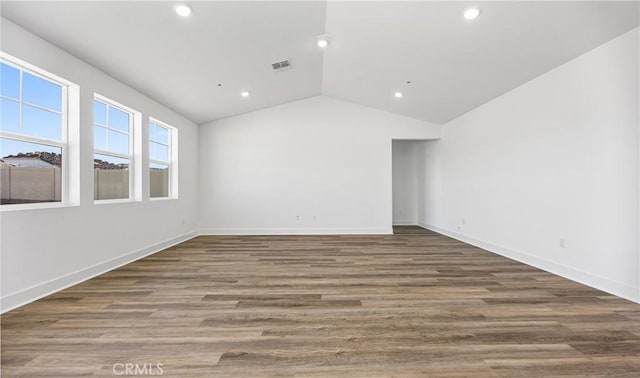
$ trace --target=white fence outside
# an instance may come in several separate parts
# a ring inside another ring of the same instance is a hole
[[[0,197],[3,203],[42,202],[55,202],[61,200],[61,169],[57,167],[42,168],[18,167],[3,165],[0,169]],[[101,199],[129,198],[129,170],[114,170],[94,169],[94,199]],[[150,179],[151,197],[166,197],[168,193],[168,171],[159,169],[150,169]]]

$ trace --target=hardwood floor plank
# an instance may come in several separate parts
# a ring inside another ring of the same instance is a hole
[[[149,367],[161,363],[165,377],[478,377],[603,376],[640,377],[640,305],[633,303],[415,226],[395,227],[395,235],[329,236],[200,236],[2,315],[2,377],[114,377],[114,363],[132,363]]]

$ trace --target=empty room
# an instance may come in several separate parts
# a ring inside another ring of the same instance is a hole
[[[640,377],[640,1],[102,1],[2,1],[0,22],[0,215],[1,377],[105,377],[128,376],[210,377]]]

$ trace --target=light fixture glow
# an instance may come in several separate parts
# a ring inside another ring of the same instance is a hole
[[[329,44],[328,40],[324,39],[319,39],[317,42],[317,46],[321,48],[326,48]]]
[[[479,8],[475,7],[469,7],[465,9],[463,14],[465,19],[470,20],[476,19],[480,14],[481,13]]]
[[[190,15],[192,11],[190,7],[188,5],[184,4],[179,4],[174,7],[174,11],[179,15],[183,17],[186,17]]]
[[[250,96],[250,92],[246,91],[244,91],[240,93],[241,96],[245,98],[249,97]]]
[[[395,92],[394,95],[395,98],[402,98],[403,96],[402,92]]]

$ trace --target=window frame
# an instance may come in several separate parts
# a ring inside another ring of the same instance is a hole
[[[169,170],[168,175],[168,195],[164,197],[151,197],[151,183],[149,179],[149,192],[148,190],[149,199],[153,201],[178,199],[177,164],[178,157],[177,152],[177,142],[178,138],[177,134],[178,130],[177,128],[157,119],[158,118],[149,117],[148,126],[148,143],[147,148],[149,148],[147,156],[149,164],[148,167],[149,177],[150,179],[151,167],[152,164],[156,164],[167,165]],[[167,129],[168,139],[168,161],[166,161],[151,159],[151,152],[150,147],[152,142],[153,143],[164,145],[151,138],[150,132],[152,123],[153,125]]]
[[[71,88],[75,87],[77,93],[77,85],[68,80],[62,78],[34,65],[0,51],[0,62],[20,71],[19,86],[19,99],[4,96],[0,93],[0,98],[19,103],[19,129],[23,129],[23,104],[37,109],[60,115],[61,121],[61,140],[31,136],[19,133],[5,131],[0,129],[0,138],[60,148],[61,154],[61,200],[57,201],[30,203],[6,204],[0,205],[0,211],[20,210],[65,207],[76,205],[71,199],[70,193],[71,179],[69,151],[70,138],[69,134],[70,126],[70,98]],[[23,94],[24,72],[57,85],[61,87],[61,112],[24,101]]]
[[[95,186],[92,195],[94,204],[103,204],[129,202],[134,202],[140,200],[136,194],[135,176],[136,158],[136,152],[135,137],[137,121],[140,117],[140,112],[133,109],[98,93],[94,93],[92,103],[92,142],[92,167],[96,154],[109,156],[122,159],[129,160],[129,185],[127,198],[105,199],[95,199]],[[106,146],[108,149],[109,131],[111,130],[123,134],[125,133],[115,128],[111,128],[109,124],[109,108],[113,108],[129,114],[129,127],[128,138],[129,154],[124,154],[96,148],[94,136],[96,126],[101,127],[106,129]],[[95,102],[97,101],[106,105],[106,117],[105,121],[106,125],[96,124],[95,113]]]

